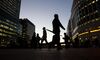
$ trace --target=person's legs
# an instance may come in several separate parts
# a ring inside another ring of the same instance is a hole
[[[43,38],[41,41],[41,45],[43,42]]]
[[[60,42],[60,36],[58,34],[57,39],[57,47],[61,47]]]
[[[46,44],[48,44],[47,39],[45,39]]]
[[[56,38],[55,35],[53,35],[52,40],[53,41],[49,43],[49,48],[53,48],[56,43],[55,44],[56,40],[55,42]]]
[[[60,32],[56,34],[55,33],[56,36],[56,40],[58,50],[60,47],[61,49],[60,38]]]
[[[40,46],[41,44],[40,48],[42,48],[44,39],[43,40],[42,38],[41,42]]]

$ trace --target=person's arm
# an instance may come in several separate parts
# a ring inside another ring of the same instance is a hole
[[[59,26],[64,30],[66,29],[62,26],[62,25],[58,19]]]

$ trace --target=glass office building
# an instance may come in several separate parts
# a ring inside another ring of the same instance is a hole
[[[12,39],[15,43],[16,41],[16,40],[20,33],[20,29],[19,31],[20,27],[19,18],[20,8],[21,0],[0,0],[0,47],[3,46],[7,47],[7,46],[10,42]]]
[[[80,39],[86,40],[87,39],[91,39],[92,40],[98,38],[99,40],[100,36],[100,0],[73,0],[73,4],[71,12],[70,23],[69,23],[71,28],[71,30],[70,28],[71,34],[73,39],[78,35]]]

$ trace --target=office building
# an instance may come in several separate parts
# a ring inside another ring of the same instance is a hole
[[[20,19],[22,22],[21,21],[22,25],[22,36],[23,40],[27,42],[27,44],[31,44],[31,40],[34,32],[35,32],[35,25],[30,21],[26,18],[22,19]]]
[[[71,37],[72,37],[72,35],[71,31],[72,33],[71,28],[71,21],[69,19],[67,29],[67,35]]]
[[[71,12],[70,22],[71,26],[70,24],[71,28],[72,29],[68,29],[71,30],[72,37],[73,39],[78,35],[80,39],[86,40],[87,39],[93,40],[97,38],[100,39],[100,0],[73,0],[73,4]]]
[[[0,0],[0,48],[2,46],[7,47],[8,43],[9,45],[11,40],[14,42],[16,42],[17,37],[18,37],[20,32],[19,31],[20,26],[19,28],[20,24],[19,23],[19,18],[20,8],[21,0]]]

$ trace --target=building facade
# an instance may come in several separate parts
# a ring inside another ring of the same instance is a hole
[[[96,38],[98,38],[99,40],[100,36],[100,1],[98,0],[73,0],[73,4],[71,12],[70,23],[71,21],[70,25],[71,23],[71,30],[70,28],[73,40],[77,35],[78,35],[80,39],[86,40],[87,39],[91,39],[92,40]]]
[[[72,37],[72,34],[71,31],[72,33],[71,28],[71,21],[69,20],[67,28],[67,35],[71,37]]]
[[[29,45],[31,42],[31,41],[33,34],[35,31],[35,25],[30,21],[26,18],[24,19],[19,19],[23,22],[21,22],[22,26],[22,36],[23,40],[27,42]]]
[[[20,29],[19,24],[20,26],[19,22],[19,18],[20,8],[21,0],[0,0],[0,47],[3,46],[7,47],[7,46],[10,42],[12,39],[15,43],[17,38],[18,37],[20,32],[19,31],[19,27]]]

